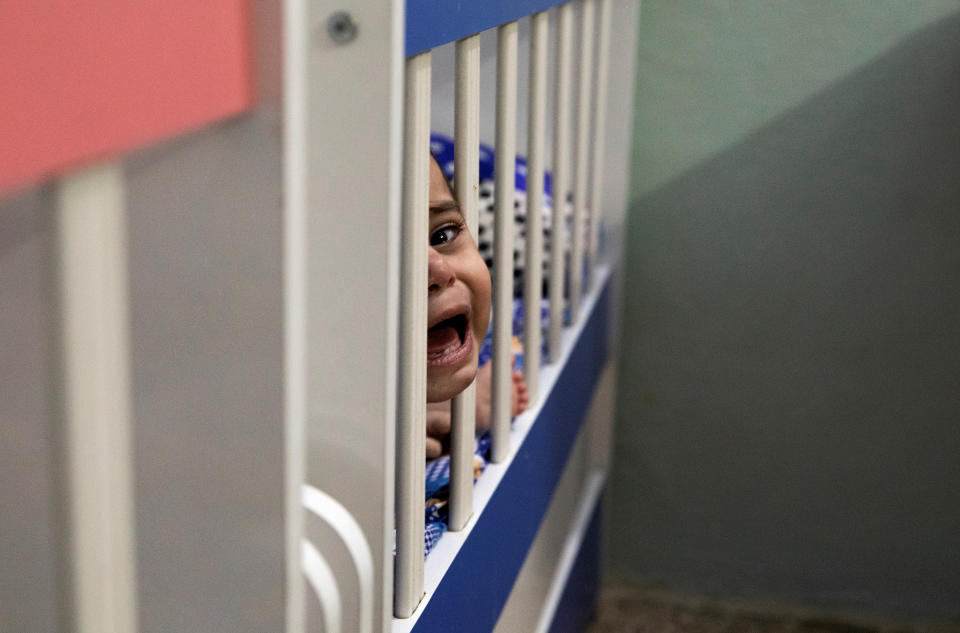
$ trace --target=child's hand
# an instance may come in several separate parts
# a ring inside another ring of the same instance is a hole
[[[478,433],[485,431],[490,428],[491,418],[491,393],[492,371],[492,363],[488,362],[479,368],[476,381],[476,418],[475,416],[476,429]]]
[[[478,433],[489,429],[491,420],[492,363],[487,363],[479,369],[477,377],[476,406],[476,427]],[[527,386],[522,371],[514,370],[511,375],[511,418],[515,417],[527,409],[530,402]],[[517,364],[514,359],[513,365]]]
[[[427,403],[426,430],[426,459],[434,459],[449,452],[449,438],[452,424],[450,409],[450,401],[435,403]],[[476,432],[482,432],[490,428],[491,416],[491,399],[492,363],[488,363],[479,368],[476,381]],[[529,396],[522,372],[514,369],[511,378],[511,417],[519,416],[529,405]]]
[[[439,457],[447,451],[449,443],[449,436],[451,429],[450,401],[435,403],[427,403],[426,428],[427,432],[426,443],[426,459],[432,459]]]
[[[515,417],[526,410],[529,405],[530,401],[527,385],[523,377],[523,372],[515,369],[512,373],[511,413],[511,417]]]

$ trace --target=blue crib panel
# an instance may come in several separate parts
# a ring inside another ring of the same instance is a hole
[[[405,52],[408,57],[441,45],[521,18],[563,3],[567,0],[406,0]]]

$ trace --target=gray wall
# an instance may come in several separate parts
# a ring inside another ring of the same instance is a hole
[[[145,633],[168,631],[237,632],[280,631],[283,623],[284,514],[282,387],[282,236],[279,138],[269,117],[254,113],[136,155],[128,164],[131,314],[133,347],[134,427],[141,630]]]
[[[58,579],[64,570],[59,526],[62,519],[58,467],[61,449],[56,440],[59,428],[56,406],[56,321],[52,306],[54,235],[49,192],[34,190],[0,200],[0,483],[0,631],[34,631],[41,633],[57,631],[64,615],[60,608]]]
[[[610,570],[617,576],[644,580],[683,590],[939,617],[960,615],[960,127],[960,1],[833,0],[829,2],[645,0],[641,21],[622,355],[611,513]]]
[[[279,141],[275,117],[261,110],[130,156],[126,162],[130,281],[138,575],[140,631],[262,632],[282,629],[284,544],[283,503],[281,202]],[[67,630],[67,573],[60,435],[52,196],[47,188],[39,187],[0,200],[0,482],[0,632],[52,633]]]

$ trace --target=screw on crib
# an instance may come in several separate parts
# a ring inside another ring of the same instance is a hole
[[[343,45],[353,41],[356,37],[358,32],[358,28],[350,13],[343,11],[338,11],[330,16],[327,21],[327,31],[331,38],[335,43]]]

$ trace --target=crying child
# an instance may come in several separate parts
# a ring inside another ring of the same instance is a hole
[[[430,157],[429,215],[427,374],[427,425],[426,458],[435,458],[444,453],[448,442],[451,424],[449,400],[477,379],[476,418],[478,432],[490,426],[491,372],[489,363],[478,369],[478,353],[489,323],[491,299],[491,282],[489,272],[466,225],[465,219],[437,161]],[[527,390],[520,371],[514,371],[512,376],[511,415],[518,415],[528,404]]]

